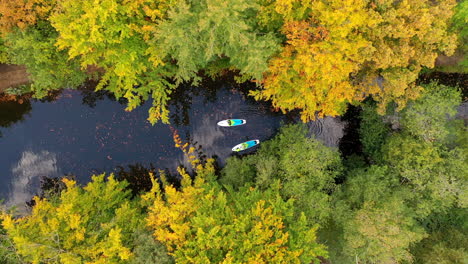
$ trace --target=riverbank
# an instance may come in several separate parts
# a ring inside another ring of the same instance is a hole
[[[29,80],[28,75],[24,66],[7,64],[0,64],[0,93],[4,93],[7,88],[14,87],[25,84],[29,83]]]

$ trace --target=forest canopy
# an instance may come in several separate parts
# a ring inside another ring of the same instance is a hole
[[[254,154],[230,157],[221,169],[213,158],[198,158],[198,149],[174,135],[175,146],[184,152],[191,168],[178,167],[176,176],[161,171],[138,177],[116,177],[112,174],[92,175],[89,183],[81,185],[71,178],[53,179],[57,184],[50,193],[34,197],[27,213],[20,215],[13,209],[0,208],[0,263],[66,263],[307,263],[406,264],[410,263],[465,264],[467,259],[468,224],[468,147],[466,120],[457,119],[457,109],[464,99],[462,89],[433,82],[423,84],[417,77],[434,67],[437,56],[467,52],[468,1],[441,0],[71,0],[0,0],[0,62],[25,65],[31,82],[27,92],[40,99],[57,90],[77,88],[89,79],[98,82],[96,90],[106,90],[127,103],[126,111],[131,111],[146,101],[153,101],[147,119],[153,124],[159,121],[169,123],[169,100],[184,84],[197,85],[205,78],[234,76],[237,82],[253,82],[249,95],[258,100],[268,100],[276,111],[297,113],[303,122],[326,116],[341,116],[351,104],[356,111],[354,131],[355,149],[329,147],[313,137],[305,124],[283,124],[275,137],[261,144]],[[466,56],[458,66],[467,72]]]
[[[45,96],[48,91],[79,86],[87,78],[99,78],[97,89],[105,89],[128,100],[127,111],[132,110],[146,100],[152,100],[153,104],[149,111],[149,120],[153,123],[158,121],[169,122],[167,103],[173,91],[182,82],[196,83],[204,76],[217,76],[232,72],[237,74],[237,81],[254,81],[258,87],[250,92],[257,100],[270,100],[275,108],[284,112],[299,110],[303,121],[313,120],[318,116],[334,116],[343,114],[348,103],[355,104],[371,96],[378,104],[379,113],[383,113],[387,104],[395,102],[401,110],[408,100],[417,98],[424,89],[415,82],[422,68],[432,68],[438,54],[452,55],[456,47],[458,34],[462,44],[466,34],[462,25],[466,7],[465,0],[457,5],[455,0],[436,1],[426,0],[403,1],[383,0],[310,0],[306,1],[260,0],[251,1],[241,0],[204,0],[198,1],[176,0],[167,1],[149,0],[128,1],[120,0],[79,1],[65,0],[48,1],[38,0],[0,0],[0,61],[26,65],[33,85],[32,90],[37,98]]]

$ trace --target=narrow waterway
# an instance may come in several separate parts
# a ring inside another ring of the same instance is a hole
[[[150,101],[131,112],[124,111],[125,103],[118,101],[104,93],[95,93],[90,90],[64,90],[53,99],[40,101],[32,100],[23,103],[5,102],[0,103],[0,199],[4,199],[7,205],[22,204],[37,193],[41,177],[57,177],[69,174],[74,175],[79,182],[84,183],[90,179],[90,175],[105,172],[111,172],[130,166],[152,167],[172,171],[179,165],[185,163],[183,152],[174,147],[173,132],[177,131],[183,140],[197,147],[208,157],[214,156],[221,165],[232,153],[231,148],[238,143],[251,139],[267,140],[274,135],[282,123],[294,122],[292,118],[273,111],[268,104],[257,102],[250,98],[237,85],[226,83],[213,83],[206,87],[180,87],[170,104],[171,116],[171,125],[159,123],[153,126],[146,120]],[[335,146],[342,135],[342,126],[338,120],[327,118],[310,124],[311,133],[316,135],[330,146]],[[228,118],[242,118],[247,120],[247,124],[239,127],[227,128],[216,126],[217,121]]]

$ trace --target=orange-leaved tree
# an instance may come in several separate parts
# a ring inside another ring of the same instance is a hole
[[[6,34],[12,31],[16,27],[22,30],[24,30],[27,26],[36,24],[38,20],[45,19],[49,16],[56,4],[56,0],[0,0],[0,34],[4,36]]]
[[[274,106],[284,111],[300,109],[304,122],[313,119],[317,116],[336,115],[344,112],[346,104],[361,101],[370,95],[379,102],[381,111],[391,101],[397,102],[400,108],[404,106],[407,100],[417,97],[421,88],[414,84],[421,67],[433,67],[436,56],[440,51],[450,55],[455,48],[456,36],[447,32],[447,25],[453,12],[455,0],[441,1],[420,0],[408,1],[377,0],[373,1],[361,0],[328,1],[320,0],[278,0],[273,3],[269,1],[263,1],[268,4],[264,10],[268,14],[260,18],[283,16],[282,30],[288,39],[281,53],[271,60],[269,69],[265,74],[263,89],[251,93],[258,99],[271,100]],[[307,8],[298,13],[294,7],[299,4]]]

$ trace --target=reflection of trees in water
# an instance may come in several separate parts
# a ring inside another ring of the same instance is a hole
[[[171,123],[178,126],[183,125],[189,125],[190,122],[189,117],[189,111],[191,108],[193,96],[203,96],[204,100],[204,103],[215,102],[217,98],[217,93],[222,86],[227,83],[219,83],[214,81],[204,80],[199,85],[195,86],[188,84],[183,84],[176,88],[171,94],[171,98],[168,103],[170,108],[170,113]]]
[[[157,178],[160,174],[161,170],[157,170],[150,162],[149,166],[145,166],[140,163],[136,163],[125,166],[116,166],[115,178],[121,181],[124,180],[129,183],[128,189],[132,190],[132,195],[135,196],[143,192],[147,192],[151,190],[152,186],[150,175],[151,172]],[[169,184],[171,184],[177,187],[179,186],[179,179],[175,175],[171,175],[168,170],[164,170],[165,177]],[[162,181],[158,178],[160,185]]]
[[[8,101],[4,102],[0,102],[0,127],[6,128],[18,122],[25,120],[26,115],[28,115],[32,109],[31,103],[28,101],[24,101],[21,103],[14,101]],[[2,135],[0,130],[0,132],[0,138]]]
[[[275,111],[269,102],[263,101],[257,101],[252,97],[248,95],[250,91],[256,89],[255,84],[252,82],[239,83],[234,80],[235,76],[232,74],[227,74],[215,79],[205,78],[196,86],[188,84],[182,84],[173,91],[169,102],[171,123],[177,126],[185,125],[185,126],[190,124],[189,112],[191,108],[193,96],[203,96],[203,104],[210,103],[215,103],[218,99],[218,93],[222,88],[227,87],[234,93],[237,93],[241,95],[244,103],[257,106],[256,107],[255,111],[265,115],[278,114],[281,113]]]
[[[35,195],[42,199],[50,199],[54,197],[57,197],[66,187],[65,182],[64,184],[63,179],[76,180],[76,177],[73,175],[63,175],[65,176],[57,177],[49,177],[45,176],[41,177],[40,182],[40,193]],[[35,205],[35,201],[36,200],[32,199],[31,200],[26,202],[26,203],[29,207],[33,207]]]
[[[155,168],[153,164],[149,164],[149,166],[145,166],[139,162],[125,166],[117,166],[114,173],[116,179],[120,181],[124,180],[128,182],[128,189],[131,190],[133,196],[136,196],[144,192],[150,191],[152,187],[152,181],[151,183],[150,172],[154,175],[160,184],[162,184],[161,180],[159,177],[161,171],[163,171],[168,184],[170,184],[178,188],[180,187],[180,177],[171,173],[167,170],[159,170]],[[60,194],[66,187],[63,181],[64,178],[72,180],[77,180],[74,175],[69,174],[59,177],[52,177],[42,176],[40,179],[40,191],[36,196],[43,198],[50,199]],[[32,199],[26,202],[27,205],[31,207],[35,205],[35,201]],[[106,174],[110,176],[110,173]]]
[[[431,72],[420,75],[418,81],[419,84],[427,84],[434,81],[440,84],[453,87],[459,87],[462,89],[463,97],[466,98],[468,97],[468,74],[458,73],[433,72]]]
[[[119,102],[121,104],[126,104],[127,102],[125,98],[120,98],[118,101],[112,93],[106,90],[103,90],[95,91],[95,86],[96,88],[97,82],[95,81],[88,81],[78,88],[80,91],[83,98],[82,99],[82,103],[92,108],[96,106],[98,101],[104,100],[106,99]]]

